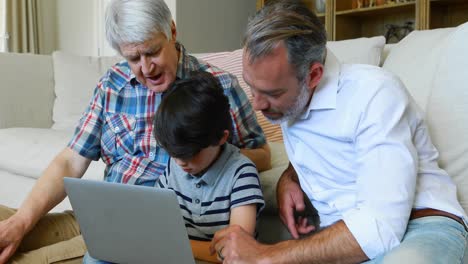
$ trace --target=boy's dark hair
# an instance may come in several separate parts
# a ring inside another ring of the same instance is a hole
[[[197,71],[191,73],[189,78],[175,81],[164,95],[153,122],[154,135],[159,145],[161,146],[173,157],[181,159],[188,159],[193,157],[203,149],[209,146],[217,145],[224,135],[224,130],[228,130],[231,135],[232,129],[232,123],[228,98],[224,94],[220,84],[217,79],[208,72]]]

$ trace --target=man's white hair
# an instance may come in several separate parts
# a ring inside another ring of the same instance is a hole
[[[120,45],[134,43],[141,43],[150,39],[157,33],[163,33],[169,39],[171,39],[171,35],[172,16],[170,11],[166,4],[163,0],[111,0],[107,7],[105,17],[105,23],[106,37],[109,43],[114,49],[120,53]]]

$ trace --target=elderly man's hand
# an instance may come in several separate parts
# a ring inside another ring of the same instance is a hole
[[[13,217],[8,219],[0,222],[0,264],[6,263],[10,257],[14,254],[25,234],[23,226],[17,221],[15,221]]]
[[[261,244],[239,226],[235,225],[236,226],[230,226],[217,232],[216,232],[210,247],[211,254],[217,253],[219,259],[225,263],[233,263],[237,264],[246,263],[268,263],[268,249],[270,246]]]

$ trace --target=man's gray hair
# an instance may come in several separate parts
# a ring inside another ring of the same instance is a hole
[[[114,49],[120,53],[120,44],[141,43],[150,39],[157,33],[164,33],[168,39],[171,39],[171,35],[172,16],[169,9],[163,0],[111,0],[107,7],[105,17],[105,23],[106,37],[109,43]]]
[[[294,66],[298,80],[303,82],[308,72],[311,64],[317,62],[324,63],[326,54],[326,32],[323,25],[314,13],[307,8],[301,1],[294,0],[290,1],[273,1],[257,12],[255,16],[249,21],[243,42],[244,49],[248,54],[250,64],[261,58],[271,54],[274,48],[276,48],[279,44],[284,43],[287,50],[288,58],[289,63]]]

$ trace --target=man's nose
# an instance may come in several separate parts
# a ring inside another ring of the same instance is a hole
[[[252,105],[255,111],[259,111],[263,110],[268,109],[269,105],[268,102],[264,96],[258,93],[252,92]]]
[[[151,58],[146,56],[142,56],[141,61],[141,65],[142,73],[145,75],[147,75],[151,73],[153,69],[154,65],[151,60]]]

